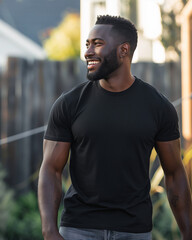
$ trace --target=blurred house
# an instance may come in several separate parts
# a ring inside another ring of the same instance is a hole
[[[101,15],[105,14],[121,16],[130,19],[136,26],[138,30],[139,39],[138,46],[134,55],[133,62],[145,61],[150,62],[158,62],[160,63],[165,61],[165,51],[161,43],[158,39],[162,31],[161,26],[161,18],[159,6],[160,0],[155,1],[153,0],[149,0],[145,1],[141,0],[87,0],[81,0],[80,10],[81,16],[81,56],[83,59],[83,54],[85,50],[85,41],[91,28],[92,28],[95,22],[97,15]]]
[[[59,24],[66,12],[79,12],[80,6],[80,2],[77,0],[64,1],[62,0],[43,0],[39,1],[9,0],[0,0],[0,65],[0,69],[4,65],[8,56],[12,56],[21,57],[29,59],[44,59],[46,56],[44,51],[42,47],[42,42],[46,34],[53,28]]]
[[[45,59],[46,57],[45,51],[44,51],[42,47],[12,27],[6,23],[4,21],[0,20],[0,66],[2,69],[5,65],[8,56],[25,58],[30,60],[37,59]]]
[[[53,28],[59,24],[65,14],[69,12],[75,12],[79,13],[80,9],[80,4],[79,0],[72,0],[68,1],[60,0],[39,0],[41,1],[35,0],[36,1],[30,0],[0,0],[0,19],[7,23],[14,28],[35,42],[40,45],[42,44],[42,34],[48,29]]]
[[[182,103],[182,113],[183,125],[182,123],[183,134],[184,138],[190,143],[192,143],[192,0],[189,0],[188,2],[182,11],[181,16],[181,22],[182,20],[181,29],[181,35],[182,57],[182,97],[185,99]],[[191,96],[190,98],[188,97]]]

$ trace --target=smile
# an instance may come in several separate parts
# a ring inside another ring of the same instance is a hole
[[[87,62],[87,68],[90,70],[96,67],[96,65],[100,63],[100,61],[96,60],[90,60],[88,61]]]

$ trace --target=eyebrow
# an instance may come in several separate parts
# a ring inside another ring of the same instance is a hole
[[[101,40],[104,41],[102,38],[93,38],[95,39],[91,39],[91,41]],[[86,42],[90,42],[89,38],[88,40],[87,38]]]

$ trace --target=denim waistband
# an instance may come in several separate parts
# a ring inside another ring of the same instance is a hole
[[[108,230],[90,229],[81,228],[65,227],[60,227],[59,231],[62,237],[66,240],[150,240],[152,239],[152,235],[151,232],[143,233],[135,233],[121,232]]]

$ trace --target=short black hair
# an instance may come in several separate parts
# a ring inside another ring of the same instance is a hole
[[[132,57],[137,45],[138,36],[137,34],[137,30],[133,23],[129,20],[121,17],[119,16],[101,15],[97,16],[96,24],[106,24],[113,25],[112,30],[116,31],[122,38],[122,42],[128,42],[130,45],[130,51],[131,59]]]

